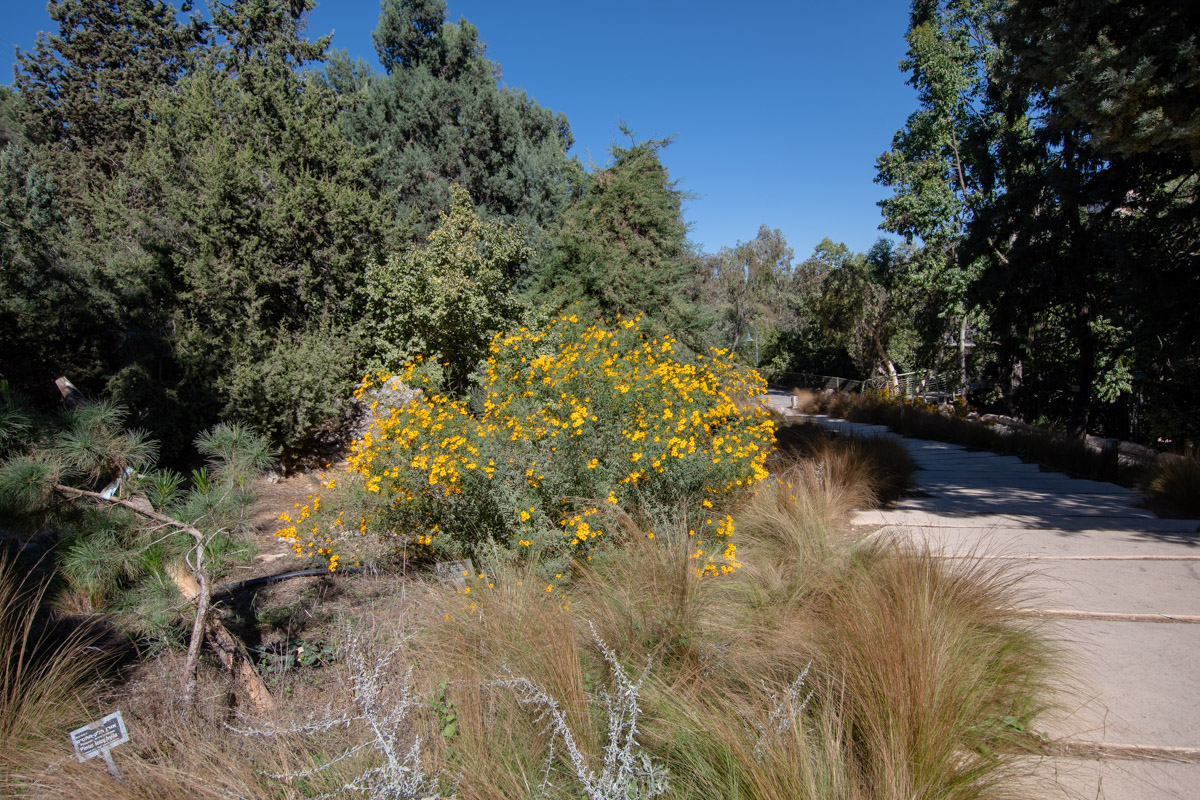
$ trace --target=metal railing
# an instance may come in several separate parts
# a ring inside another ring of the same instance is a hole
[[[820,391],[825,390],[854,392],[861,391],[864,385],[863,381],[856,379],[851,379],[834,376],[819,375],[814,373],[796,373],[786,372],[775,374],[770,382],[772,386],[784,388],[800,388]]]
[[[867,390],[881,391],[893,386],[891,375],[878,376],[863,380],[807,373],[776,373],[770,382],[772,386],[779,388],[799,388],[819,391],[826,390],[856,392]],[[958,394],[959,384],[957,375],[915,371],[896,375],[896,388],[900,396],[945,401]]]
[[[939,374],[932,372],[909,372],[897,374],[895,384],[890,376],[879,376],[869,379],[865,384],[866,388],[881,391],[893,385],[901,396],[906,397],[945,400],[954,396],[959,388],[958,376],[951,374]]]

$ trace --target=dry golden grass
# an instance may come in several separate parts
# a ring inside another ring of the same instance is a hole
[[[868,797],[894,799],[920,797],[959,798],[1003,797],[1013,765],[997,752],[1009,749],[1020,739],[1016,732],[1038,716],[1048,701],[1044,689],[1055,659],[1033,624],[1014,613],[1012,603],[1020,582],[1012,573],[980,561],[949,561],[885,540],[861,550],[854,566],[824,599],[818,643],[824,672],[843,688],[843,725],[852,732],[855,754]]]
[[[843,505],[849,508],[862,508],[894,500],[913,487],[913,473],[918,469],[903,443],[891,436],[850,436],[836,434],[812,423],[793,422],[778,426],[776,433],[779,459],[785,461],[797,458],[813,462],[818,468],[831,470],[830,485],[857,494],[845,498]]]
[[[528,678],[555,700],[586,769],[602,770],[610,718],[599,692],[617,687],[599,642],[614,650],[631,679],[650,662],[651,674],[638,693],[642,713],[630,751],[670,770],[670,798],[956,800],[1009,797],[1019,728],[1035,724],[1055,668],[1051,650],[1038,630],[1012,610],[1020,581],[991,562],[946,561],[891,541],[860,540],[843,525],[847,510],[874,500],[862,452],[817,441],[823,457],[780,461],[775,474],[733,512],[741,569],[728,577],[699,579],[692,564],[686,519],[648,523],[618,514],[604,527],[619,543],[563,578],[547,582],[533,565],[493,564],[463,587],[410,578],[360,576],[342,600],[348,627],[325,632],[328,638],[378,655],[402,643],[380,703],[402,702],[402,672],[411,664],[417,705],[402,723],[401,739],[422,738],[422,763],[462,798],[579,797],[583,787],[564,741],[542,709],[526,704],[504,679]],[[201,718],[186,714],[176,699],[171,660],[163,659],[124,700],[139,739],[116,754],[126,782],[116,786],[98,765],[65,763],[61,748],[27,747],[26,797],[305,797],[335,790],[374,761],[368,750],[318,778],[271,779],[268,774],[295,773],[372,737],[362,724],[299,737],[244,737],[227,728],[219,674],[206,674],[210,695]],[[345,657],[336,667],[294,677],[277,719],[254,722],[257,727],[292,724],[332,702],[334,711],[353,703],[356,677]]]
[[[105,661],[103,653],[91,647],[99,633],[88,625],[75,626],[55,625],[42,614],[47,585],[5,555],[0,555],[0,789],[11,790],[18,783],[25,752],[45,746],[49,742],[63,742],[67,732],[87,721],[86,699],[90,685],[98,678]]]

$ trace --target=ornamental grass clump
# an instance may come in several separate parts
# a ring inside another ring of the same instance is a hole
[[[1143,488],[1152,500],[1167,506],[1169,510],[1190,515],[1200,515],[1200,452],[1193,451],[1182,455],[1165,455],[1150,469],[1143,483]]]
[[[422,395],[392,408],[373,407],[374,422],[352,449],[346,475],[325,482],[329,489],[348,481],[359,507],[332,512],[318,498],[282,517],[286,525],[278,532],[301,555],[324,556],[334,570],[343,551],[363,552],[370,541],[407,553],[479,555],[491,542],[518,552],[536,553],[546,572],[557,574],[588,558],[613,530],[615,519],[632,516],[649,537],[662,519],[685,520],[693,568],[702,576],[726,575],[738,567],[729,506],[744,491],[767,476],[764,463],[773,446],[774,422],[753,398],[766,391],[759,374],[740,370],[720,352],[685,359],[673,338],[649,338],[640,331],[638,319],[588,325],[572,313],[535,330],[525,328],[495,336],[481,373],[475,403],[442,394]],[[398,373],[367,376],[358,394],[421,380],[422,366],[417,360]]]

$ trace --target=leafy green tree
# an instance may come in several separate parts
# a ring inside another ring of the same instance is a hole
[[[1190,245],[1200,233],[1196,215],[1199,118],[1187,87],[1200,79],[1194,31],[1199,20],[1196,9],[1128,0],[1100,3],[1077,0],[1046,0],[1014,5],[994,21],[1006,85],[1036,112],[1038,124],[1028,135],[1002,144],[998,155],[1021,168],[1008,171],[1004,192],[991,199],[968,240],[973,251],[987,257],[988,270],[980,284],[1016,336],[1017,346],[1040,358],[1045,369],[1068,375],[1067,391],[1057,387],[1070,432],[1080,436],[1094,425],[1096,412],[1130,391],[1135,370],[1170,378],[1195,375],[1197,303],[1200,298],[1200,259]],[[986,237],[1008,241],[1006,260],[987,256]]]
[[[676,188],[658,154],[670,140],[649,140],[626,147],[612,146],[613,164],[593,174],[583,198],[566,210],[553,239],[553,251],[540,268],[536,287],[543,301],[556,310],[579,304],[587,315],[609,317],[642,315],[648,320],[644,328],[652,333],[673,332],[686,342],[693,339],[694,311],[686,301],[693,283],[686,224],[681,213],[684,194]]]
[[[499,86],[500,66],[488,59],[477,29],[464,19],[456,23],[445,22],[445,3],[440,0],[385,0],[373,40],[387,75],[371,77],[366,83],[365,95],[347,114],[347,133],[373,158],[374,178],[382,197],[395,204],[396,219],[411,225],[413,236],[427,235],[438,223],[440,213],[452,203],[452,186],[466,188],[482,214],[521,222],[537,235],[551,223],[576,193],[581,173],[576,160],[566,158],[573,141],[566,116],[540,107],[521,91]]]
[[[485,358],[493,334],[512,327],[525,310],[514,291],[515,276],[530,254],[518,229],[502,221],[483,221],[475,211],[466,190],[456,187],[452,206],[426,242],[367,270],[364,339],[374,367],[394,370],[419,356],[428,362],[446,387],[460,392],[466,388],[469,376]]]
[[[902,235],[909,244],[919,240],[922,248],[906,260],[907,274],[902,276],[913,291],[929,293],[937,315],[923,320],[924,353],[928,366],[941,368],[947,338],[952,335],[957,343],[960,384],[968,383],[968,339],[988,323],[981,304],[971,297],[971,288],[983,265],[978,255],[967,257],[959,247],[980,206],[1004,190],[1005,164],[996,157],[999,141],[1028,130],[1028,121],[1022,114],[1006,115],[999,102],[1008,92],[998,76],[1000,53],[991,25],[1003,4],[1002,0],[918,0],[912,5],[907,56],[901,63],[917,93],[919,106],[894,138],[892,148],[877,159],[877,182],[894,189],[894,194],[879,203],[883,213],[882,229]],[[1003,260],[1005,247],[988,238],[988,254]]]
[[[793,253],[781,231],[762,225],[755,239],[729,248],[722,248],[717,254],[704,258],[701,263],[701,296],[705,305],[716,311],[716,318],[706,334],[717,346],[734,351],[756,338],[760,362],[763,349],[771,349],[780,332],[791,324],[787,293],[792,280],[792,263]],[[751,362],[755,356],[746,354]]]
[[[888,240],[880,238],[867,254],[853,253],[843,244],[825,239],[815,248],[813,259],[824,263],[822,288],[819,303],[819,317],[826,336],[839,344],[851,358],[862,375],[883,374],[896,386],[898,373],[910,365],[911,343],[909,311],[903,278],[907,266],[903,254],[897,253]]]

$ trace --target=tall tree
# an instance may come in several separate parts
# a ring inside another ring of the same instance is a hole
[[[5,104],[6,147],[3,156],[4,203],[0,253],[0,331],[0,369],[15,383],[42,396],[53,378],[65,373],[95,392],[120,359],[120,351],[128,342],[126,321],[139,317],[146,286],[143,276],[112,259],[113,249],[97,244],[110,238],[102,208],[111,198],[113,184],[124,179],[125,159],[144,134],[152,105],[170,93],[206,39],[205,26],[195,17],[181,23],[172,5],[154,0],[54,0],[46,7],[58,31],[40,35],[32,52],[17,52],[14,93]]]
[[[613,163],[593,174],[583,198],[564,212],[560,229],[554,234],[554,249],[538,275],[538,290],[553,308],[565,308],[579,302],[589,315],[607,317],[645,315],[648,330],[690,336],[694,325],[685,299],[692,277],[686,224],[681,213],[684,195],[675,185],[658,155],[670,140],[635,141],[627,129],[622,131],[632,139],[630,147],[612,146]]]
[[[394,203],[397,219],[411,224],[414,236],[428,235],[451,202],[453,184],[466,188],[482,214],[518,221],[538,234],[552,222],[576,193],[581,173],[577,162],[566,155],[574,141],[565,115],[542,108],[520,91],[500,86],[500,66],[486,57],[486,48],[476,28],[466,21],[446,22],[443,0],[385,0],[373,40],[387,74],[369,79],[365,96],[347,116],[348,134],[372,156],[376,182],[384,196]]]
[[[788,288],[792,279],[792,263],[793,253],[781,231],[762,225],[755,239],[748,242],[739,242],[734,248],[723,248],[717,253],[701,260],[701,293],[705,303],[716,312],[716,317],[707,334],[717,346],[734,351],[747,342],[756,340],[760,363],[763,350],[772,346],[780,331],[789,325]]]
[[[976,253],[987,254],[986,236],[998,235],[1011,242],[1006,261],[990,257],[983,285],[1049,367],[1061,366],[1070,374],[1068,416],[1069,429],[1079,436],[1094,424],[1095,412],[1130,390],[1134,371],[1157,372],[1160,377],[1196,374],[1196,309],[1200,296],[1200,257],[1194,248],[1200,229],[1195,211],[1200,194],[1200,116],[1191,90],[1200,80],[1197,36],[1200,12],[1190,6],[1125,0],[1037,0],[1010,4],[995,23],[1006,84],[1037,111],[1037,125],[1026,136],[1003,144],[1000,156],[1023,166],[1008,176],[1004,193],[992,199],[968,241]]]
[[[437,53],[439,38],[446,20],[446,0],[383,0],[378,28],[371,34],[381,63],[387,73],[415,68],[422,62],[426,53]]]
[[[205,28],[197,16],[181,24],[173,7],[162,0],[51,0],[46,8],[59,29],[55,35],[40,34],[32,52],[17,52],[15,83],[23,99],[25,133],[34,144],[45,146],[59,176],[88,187],[112,177],[121,169],[121,159],[140,130],[152,99],[165,93],[182,76],[197,47],[205,40]],[[182,13],[190,12],[190,3],[184,3]]]
[[[344,136],[339,116],[339,95],[303,65],[322,54],[325,40],[311,42],[302,38],[305,2],[291,8],[265,0],[239,0],[216,10],[217,42],[170,96],[156,102],[142,143],[127,157],[128,171],[102,206],[112,240],[96,243],[97,253],[145,278],[140,318],[127,320],[130,346],[108,388],[144,421],[168,420],[186,436],[219,418],[253,420],[283,451],[285,465],[338,411],[357,365],[359,295],[366,265],[383,258],[384,213],[371,198],[366,163]]]
[[[935,293],[941,324],[925,329],[926,352],[942,353],[941,345],[953,329],[957,344],[960,381],[965,387],[968,376],[968,339],[971,328],[979,329],[986,320],[979,303],[972,301],[969,291],[982,266],[977,256],[965,257],[959,246],[981,205],[1004,189],[1004,164],[996,158],[997,142],[1029,127],[1022,115],[1006,116],[998,105],[1007,94],[997,78],[1000,53],[991,26],[1004,0],[916,0],[912,7],[907,56],[901,63],[917,93],[919,106],[893,140],[892,149],[877,158],[877,182],[894,189],[894,195],[880,202],[884,229],[902,235],[910,244],[919,239],[923,248],[907,260],[907,280],[914,290]],[[1003,258],[1003,244],[992,241],[992,254]]]

